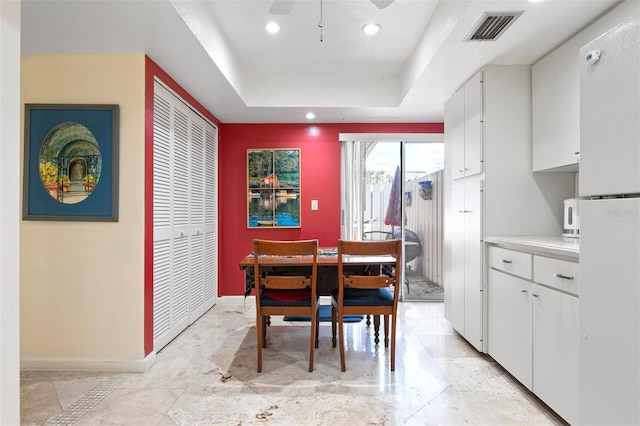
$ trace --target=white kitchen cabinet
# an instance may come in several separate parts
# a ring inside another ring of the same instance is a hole
[[[454,202],[453,206],[451,247],[452,257],[457,260],[452,266],[451,272],[453,281],[461,284],[452,287],[452,310],[451,321],[454,327],[478,350],[482,351],[482,253],[481,230],[482,219],[481,188],[481,181],[476,179],[467,181],[456,181],[453,186]]]
[[[532,268],[532,258],[531,254],[498,247],[491,247],[489,251],[488,260],[488,266],[493,269],[508,273],[531,281],[533,275]]]
[[[449,145],[451,150],[451,163],[450,170],[453,178],[464,177],[464,155],[465,121],[464,108],[465,106],[464,87],[454,93],[450,99],[444,104],[445,118],[445,136],[450,141]]]
[[[465,99],[464,106],[465,119],[464,155],[464,176],[467,177],[483,172],[483,116],[482,112],[483,102],[483,72],[479,71],[464,86]]]
[[[578,407],[578,338],[579,300],[577,294],[568,293],[567,288],[579,291],[578,263],[489,246],[488,301],[488,353],[511,374],[568,422],[572,424],[577,423]]]
[[[532,321],[530,296],[532,283],[526,280],[491,269],[489,273],[488,284],[488,339],[489,355],[531,391],[532,388]]]
[[[530,66],[487,66],[482,69],[482,90],[476,91],[481,98],[479,134],[482,138],[481,149],[482,171],[471,176],[457,177],[456,157],[456,147],[460,147],[460,91],[456,92],[445,105],[445,228],[444,266],[445,317],[451,321],[456,331],[482,352],[486,352],[486,277],[484,237],[488,235],[560,235],[562,231],[562,199],[574,196],[574,181],[559,182],[555,179],[537,178],[531,172],[531,77]],[[474,209],[467,207],[471,201],[470,194],[475,194]],[[478,188],[474,191],[468,189],[474,185]],[[474,210],[462,214],[466,210]]]
[[[532,97],[533,171],[548,171],[575,172],[579,170],[580,146],[580,63],[583,59],[579,53],[581,47],[624,19],[637,13],[637,2],[622,2],[620,6],[614,9],[564,43],[532,66]]]
[[[473,76],[466,84],[455,93],[445,107],[449,110],[449,119],[445,123],[445,132],[451,131],[455,133],[452,139],[453,143],[452,168],[454,179],[475,175],[482,172],[482,144],[483,140],[482,117],[482,70]]]
[[[534,284],[531,293],[532,297],[533,335],[533,362],[532,366],[533,380],[533,392],[562,417],[571,424],[578,424],[578,351],[579,335],[578,322],[579,314],[578,310],[579,302],[578,297],[539,285]]]
[[[532,66],[532,99],[533,171],[540,171],[556,169],[560,171],[578,171],[580,144],[579,121],[579,82],[578,55],[576,47],[571,44],[565,44]]]
[[[452,262],[448,269],[450,281],[457,284],[445,286],[446,317],[451,322],[453,327],[464,336],[465,306],[465,287],[464,283],[465,271],[464,253],[465,241],[464,223],[465,219],[464,215],[458,212],[464,210],[465,192],[465,186],[463,182],[459,184],[451,186],[451,213],[449,216],[448,230],[449,229],[447,241],[450,242],[450,250],[452,254],[449,258],[450,261],[455,253],[456,260]]]

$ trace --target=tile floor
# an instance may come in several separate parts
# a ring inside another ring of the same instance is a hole
[[[399,307],[396,372],[389,372],[389,351],[372,344],[371,331],[364,323],[347,324],[347,373],[340,372],[339,350],[331,347],[331,323],[321,323],[319,348],[316,352],[314,373],[308,373],[308,323],[290,323],[274,317],[268,332],[269,345],[263,353],[263,374],[256,373],[256,346],[254,309],[249,305],[219,305],[214,307],[160,352],[154,365],[145,373],[95,373],[23,371],[21,375],[21,424],[82,425],[118,424],[137,425],[240,425],[263,424],[286,425],[463,425],[528,425],[563,424],[562,420],[488,357],[479,353],[454,332],[450,324],[443,317],[443,303],[405,303]]]

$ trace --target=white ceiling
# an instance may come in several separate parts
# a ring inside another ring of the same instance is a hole
[[[443,122],[443,102],[484,64],[531,64],[616,4],[618,0],[550,0],[534,3],[523,0],[397,0],[382,10],[367,0],[297,0],[288,15],[269,14],[273,0],[109,0],[22,0],[22,54],[145,53],[224,123],[292,123],[307,122],[303,115],[310,110],[316,113],[316,122]],[[525,11],[496,42],[462,42],[464,38],[486,11]],[[368,21],[382,25],[382,30],[374,36],[365,36],[361,29]],[[264,30],[268,21],[277,21],[282,30],[273,36]],[[321,43],[319,25],[322,3],[323,39]]]

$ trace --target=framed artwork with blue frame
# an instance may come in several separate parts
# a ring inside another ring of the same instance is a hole
[[[118,221],[119,155],[119,105],[80,104],[25,104],[23,194],[23,220],[72,221]]]

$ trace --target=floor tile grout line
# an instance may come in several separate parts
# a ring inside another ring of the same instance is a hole
[[[57,415],[44,424],[54,426],[61,425],[72,425],[81,418],[102,401],[109,395],[124,381],[124,377],[102,379],[96,387],[82,396],[73,404],[61,413]]]

